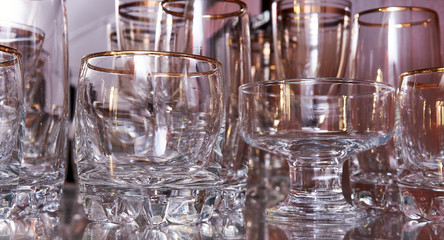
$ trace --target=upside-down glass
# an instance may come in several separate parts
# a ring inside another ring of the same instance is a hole
[[[81,194],[85,211],[90,220],[118,223],[128,223],[143,220],[149,224],[160,224],[166,222],[189,224],[207,220],[212,216],[213,206],[217,195],[215,189],[220,183],[219,165],[209,158],[221,127],[222,113],[221,65],[215,60],[206,57],[175,53],[138,51],[93,53],[83,58],[77,94],[75,117],[76,158]]]
[[[345,73],[345,69],[347,61],[350,29],[351,2],[347,0],[332,0],[328,1],[306,0],[278,0],[273,2],[272,7],[273,39],[274,43],[277,72],[279,78],[331,77],[343,77]]]
[[[404,72],[422,68],[437,67],[441,64],[440,36],[438,15],[433,10],[416,7],[384,7],[382,8],[372,9],[358,13],[354,16],[351,46],[351,53],[349,67],[349,77],[356,79],[370,79],[380,82],[385,82],[399,88],[399,76]],[[385,145],[359,154],[350,161],[350,178],[353,203],[360,207],[367,209],[393,211],[399,211],[399,190],[396,183],[396,177],[402,164],[395,150],[394,139]]]
[[[381,144],[390,139],[394,131],[395,113],[395,89],[383,83],[342,79],[321,79],[301,79],[258,82],[242,85],[239,90],[240,132],[245,141],[252,146],[283,156],[287,160],[290,170],[290,191],[286,199],[277,206],[266,210],[267,220],[288,223],[304,220],[311,220],[328,223],[352,224],[358,219],[366,216],[364,211],[354,208],[345,201],[341,184],[342,162],[351,154],[362,151]]]
[[[67,144],[69,85],[68,76],[67,43],[66,38],[67,31],[64,0],[18,0],[14,1],[0,0],[0,43],[16,48],[23,54],[26,95],[26,115],[24,145],[24,159],[21,169],[20,177],[19,192],[15,214],[22,215],[43,211],[53,212],[59,209],[61,194],[65,173],[64,165],[67,160]]]
[[[14,49],[0,45],[0,134],[1,138],[0,153],[0,216],[1,220],[9,217],[16,202],[16,193],[18,184],[20,168],[23,156],[24,115],[24,86],[22,56],[20,52]]]
[[[405,163],[405,169],[399,176],[399,184],[402,202],[401,203],[401,209],[407,217],[414,219],[423,219],[431,221],[444,221],[444,177],[443,173],[444,153],[444,68],[432,68],[403,73],[401,76],[401,83],[398,94],[400,120],[399,118],[400,133],[397,137],[400,146],[401,156]]]
[[[251,67],[250,58],[250,42],[249,19],[246,3],[238,0],[196,0],[192,1],[178,0],[166,0],[161,3],[163,17],[158,19],[158,28],[156,32],[160,35],[156,40],[156,47],[161,50],[190,53],[214,58],[222,63],[224,79],[223,83],[224,89],[224,124],[213,156],[221,163],[224,182],[221,186],[221,195],[222,203],[217,207],[220,211],[241,209],[245,206],[246,186],[248,174],[247,146],[242,140],[239,134],[238,127],[238,88],[241,84],[250,82]]]

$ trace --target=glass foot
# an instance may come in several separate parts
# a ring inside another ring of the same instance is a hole
[[[311,203],[302,203],[296,199],[288,197],[285,201],[274,207],[265,210],[265,216],[268,222],[291,223],[307,221],[313,221],[319,224],[324,224],[333,225],[337,224],[344,225],[355,225],[360,224],[366,221],[367,215],[366,211],[361,209],[356,208],[350,205],[346,201],[334,202],[329,202],[321,203],[317,202]]]

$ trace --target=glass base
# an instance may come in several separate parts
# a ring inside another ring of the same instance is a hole
[[[318,202],[306,203],[302,202],[296,198],[289,196],[286,200],[275,207],[269,208],[265,210],[265,216],[268,222],[289,223],[293,224],[295,222],[312,221],[318,224],[326,224],[330,225],[339,224],[353,225],[360,224],[366,220],[367,214],[365,210],[356,208],[350,205],[344,200],[332,202]]]
[[[409,173],[400,175],[398,183],[399,185],[401,201],[400,207],[405,216],[411,219],[419,220],[420,219],[430,221],[444,221],[444,203],[442,199],[444,199],[444,189],[442,181],[438,181],[438,179],[430,179],[420,173]]]

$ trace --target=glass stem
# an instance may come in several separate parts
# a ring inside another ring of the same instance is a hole
[[[311,204],[333,204],[333,205],[346,203],[343,193],[342,186],[342,176],[343,168],[341,164],[320,166],[292,166],[291,163],[289,167],[290,171],[290,187],[289,198],[297,198],[297,202],[306,201]]]

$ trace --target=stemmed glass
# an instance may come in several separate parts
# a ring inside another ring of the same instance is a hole
[[[347,0],[332,0],[328,1],[302,0],[295,1],[291,0],[279,0],[272,3],[272,11],[273,38],[277,71],[279,78],[333,77],[344,77],[348,53],[351,12],[351,2]]]
[[[404,72],[423,68],[438,67],[441,63],[440,36],[438,15],[434,10],[418,7],[384,7],[367,10],[354,15],[351,42],[350,61],[348,67],[348,77],[356,79],[370,79],[380,82],[385,82],[399,88],[399,76]],[[362,208],[377,210],[398,211],[399,207],[399,190],[396,183],[396,176],[399,172],[402,161],[395,150],[395,144],[394,139],[383,146],[359,154],[351,160],[350,175],[353,203]]]
[[[423,219],[431,221],[444,221],[444,205],[442,200],[444,196],[444,179],[443,170],[444,146],[444,68],[430,68],[403,73],[400,78],[401,82],[398,93],[399,105],[399,135],[397,132],[397,143],[400,147],[401,156],[405,163],[402,173],[398,177],[398,184],[400,188],[400,195],[403,200],[401,203],[401,209],[409,218],[416,219]]]
[[[239,89],[240,132],[244,140],[250,145],[285,157],[289,165],[290,173],[290,191],[286,199],[277,206],[266,210],[265,214],[268,220],[287,223],[304,220],[310,220],[329,223],[349,224],[367,215],[364,211],[354,208],[345,201],[342,189],[341,177],[343,161],[347,156],[379,145],[390,139],[394,132],[395,88],[383,83],[332,78],[320,79],[295,79],[258,82],[242,85]]]

